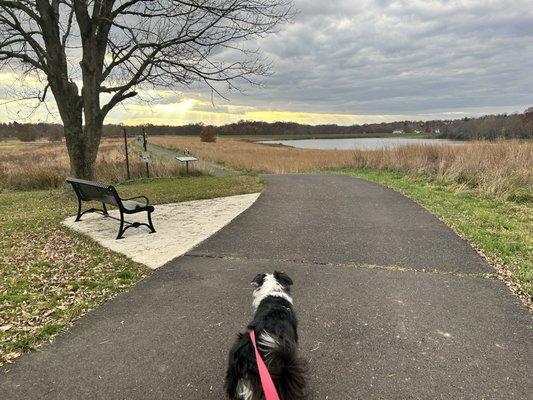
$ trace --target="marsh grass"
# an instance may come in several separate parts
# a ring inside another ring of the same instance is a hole
[[[165,136],[151,138],[154,143],[174,149],[187,149],[199,157],[234,168],[263,173],[293,173],[315,171],[327,168],[362,168],[403,173],[412,177],[419,176],[445,184],[453,184],[485,194],[521,203],[532,201],[533,171],[533,141],[502,141],[490,142],[484,141],[470,142],[463,145],[423,144],[405,146],[393,149],[373,150],[321,150],[299,149],[276,145],[266,145],[230,139],[220,139],[215,143],[202,143],[198,138],[188,137],[172,137]]]
[[[482,194],[494,196],[503,199],[521,203],[532,201],[533,175],[533,142],[519,141],[502,141],[493,142],[481,141],[467,143],[461,146],[447,145],[415,145],[402,147],[392,150],[386,150],[355,152],[355,159],[353,167],[395,172],[407,173],[411,177],[419,176],[444,184],[453,184],[458,187],[462,186],[466,189],[473,189]]]
[[[69,159],[65,144],[60,142],[38,142],[26,143],[14,141],[0,143],[0,190],[29,190],[53,188],[63,185],[69,173]],[[101,143],[96,165],[96,179],[107,182],[114,183],[126,180],[125,157],[122,139],[104,139]],[[178,162],[152,157],[149,167],[151,177],[172,177],[184,175],[185,171]],[[132,179],[137,179],[145,176],[145,166],[141,161],[135,146],[130,146],[130,170]]]

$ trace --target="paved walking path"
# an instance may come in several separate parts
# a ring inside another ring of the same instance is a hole
[[[227,177],[236,174],[232,171],[213,163],[211,163],[203,159],[197,159],[199,160],[190,167],[193,168],[197,168],[202,171],[211,175],[219,177]],[[157,156],[178,162],[176,159],[177,151],[165,148],[151,143],[147,143],[147,150]]]
[[[258,272],[282,269],[294,278],[295,306],[300,318],[301,352],[310,360],[313,399],[529,399],[533,373],[532,318],[501,282],[480,277],[493,271],[465,242],[416,204],[387,188],[351,177],[328,175],[282,175],[266,177],[267,188],[255,204],[214,236],[188,254],[155,271],[148,279],[77,321],[72,330],[41,350],[23,356],[13,364],[0,369],[0,394],[2,399],[221,399],[227,351],[236,333],[250,319],[251,279]]]

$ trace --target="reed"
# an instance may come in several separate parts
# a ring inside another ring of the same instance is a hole
[[[69,174],[69,159],[65,144],[60,142],[40,142],[26,143],[15,141],[9,142],[0,142],[0,190],[27,190],[52,188],[61,186]],[[107,182],[116,183],[126,180],[125,159],[122,141],[117,139],[104,139],[101,143],[96,165],[96,179]],[[152,157],[149,167],[151,177],[168,177],[181,175],[185,173],[179,163]],[[130,170],[132,179],[141,178],[145,173],[145,167],[132,145],[130,152]]]
[[[364,168],[405,173],[411,175],[422,175],[443,183],[452,183],[458,186],[464,186],[486,194],[501,196],[509,200],[523,202],[532,200],[533,172],[533,141],[504,140],[492,142],[484,141],[469,142],[463,145],[419,144],[392,149],[374,150],[320,150],[298,149],[283,146],[267,145],[229,139],[220,139],[215,143],[203,143],[198,138],[161,136],[152,138],[153,142],[166,147],[183,150],[187,149],[192,153],[213,162],[221,163],[234,168],[263,173],[292,173],[313,171],[329,168]]]

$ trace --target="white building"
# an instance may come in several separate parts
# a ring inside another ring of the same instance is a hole
[[[404,132],[404,130],[395,130],[391,133],[396,134],[403,134]]]

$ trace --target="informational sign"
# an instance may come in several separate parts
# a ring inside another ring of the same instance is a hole
[[[197,160],[197,158],[190,156],[177,156],[176,159],[183,163],[186,163],[186,172],[189,173],[189,163],[192,162],[196,162]]]
[[[175,157],[181,162],[192,162],[197,161],[197,158],[189,156],[182,156],[184,157],[177,156],[179,157]]]
[[[150,153],[148,152],[141,152],[140,155],[142,162],[147,163],[150,161]]]

